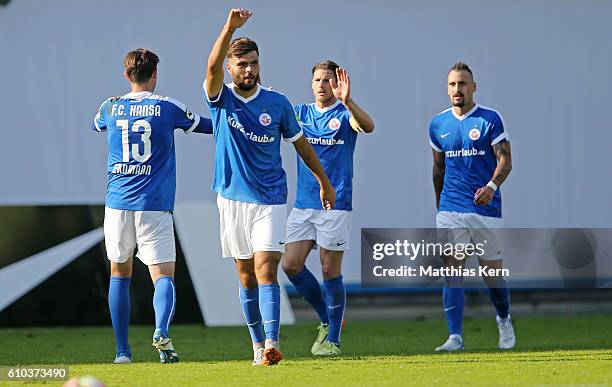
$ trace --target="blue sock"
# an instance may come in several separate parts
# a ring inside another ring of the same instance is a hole
[[[155,334],[161,333],[165,337],[169,337],[168,331],[169,329],[169,325],[174,315],[176,302],[176,298],[175,289],[173,281],[173,277],[168,276],[164,276],[157,279],[154,286],[155,288],[153,298],[153,303],[155,314],[156,329]]]
[[[305,267],[300,273],[293,276],[288,276],[289,280],[293,283],[300,295],[314,308],[322,323],[328,324],[329,322],[326,305],[323,296],[320,285],[314,275]]]
[[[280,322],[280,288],[278,284],[266,284],[262,285],[259,285],[259,307],[264,324],[265,339],[279,340]]]
[[[498,283],[498,287],[490,288],[488,290],[489,296],[492,302],[496,309],[498,316],[503,319],[507,317],[509,313],[510,301],[509,287],[506,279],[502,278]]]
[[[443,289],[443,304],[445,312],[449,333],[450,334],[455,334],[462,335],[462,326],[464,303],[464,293],[462,277],[445,277],[445,286]]]
[[[325,297],[329,322],[329,332],[327,340],[333,343],[340,344],[340,337],[342,325],[342,321],[346,302],[346,294],[342,275],[338,276],[338,277],[324,281],[325,291]]]
[[[245,318],[251,338],[254,343],[259,343],[264,341],[265,337],[263,333],[263,327],[262,318],[259,305],[259,288],[246,289],[241,286],[239,288],[239,296]]]
[[[108,296],[109,308],[116,341],[116,354],[126,355],[131,358],[131,349],[128,343],[128,333],[130,317],[130,294],[129,292],[130,278],[110,276],[110,280]]]

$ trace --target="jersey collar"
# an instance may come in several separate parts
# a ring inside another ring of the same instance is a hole
[[[228,87],[237,99],[238,99],[244,103],[247,103],[253,100],[259,95],[261,88],[259,84],[256,85],[257,89],[255,93],[251,96],[247,98],[245,98],[241,96],[236,92],[234,88],[236,86],[232,83],[227,84]]]
[[[126,94],[121,98],[130,99],[141,99],[145,98],[150,95],[152,95],[153,94],[149,91],[141,91],[139,92],[131,92]]]
[[[477,105],[476,103],[475,105],[471,110],[467,112],[463,115],[457,115],[452,107],[451,106],[451,111],[455,118],[456,118],[461,121],[462,121],[467,118],[476,111],[479,107],[478,103]]]
[[[315,103],[313,103],[316,110],[320,113],[324,113],[333,109],[341,103],[341,102],[338,98],[335,103],[325,108],[321,108]]]

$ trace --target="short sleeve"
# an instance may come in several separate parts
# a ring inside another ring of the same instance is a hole
[[[106,130],[107,129],[106,116],[105,112],[107,108],[107,105],[110,100],[111,99],[107,99],[100,107],[97,113],[94,118],[92,125],[92,129],[98,132],[102,132]]]
[[[433,150],[440,153],[443,153],[442,146],[436,136],[435,131],[435,127],[436,127],[434,122],[433,119],[429,126],[429,130],[430,144]]]
[[[509,141],[510,137],[508,133],[505,128],[504,122],[502,116],[496,113],[489,131],[491,141],[491,145],[494,145],[502,141]]]
[[[294,142],[302,136],[303,132],[300,124],[298,115],[291,104],[286,97],[283,96],[282,116],[280,124],[280,130],[285,141],[290,142]]]
[[[175,129],[182,129],[185,133],[189,133],[193,132],[200,123],[201,117],[193,113],[181,102],[177,100],[172,98],[168,98],[168,101],[172,107],[172,112],[173,124]]]
[[[218,95],[212,96],[212,100],[207,94],[206,89],[206,84],[205,80],[202,86],[203,88],[204,98],[209,107],[215,108],[221,106],[224,102],[225,99],[229,97],[230,92],[225,84],[223,84],[221,89]]]

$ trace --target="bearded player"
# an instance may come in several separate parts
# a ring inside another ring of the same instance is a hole
[[[284,95],[260,86],[259,47],[253,40],[246,38],[232,39],[234,32],[243,26],[253,14],[247,9],[232,9],[223,28],[216,41],[209,56],[205,84],[206,101],[210,109],[216,145],[215,174],[212,189],[218,193],[217,201],[220,217],[220,233],[223,256],[234,259],[240,283],[239,296],[253,345],[254,356],[253,365],[275,365],[283,358],[280,349],[280,290],[277,280],[277,268],[285,248],[287,186],[280,153],[281,138],[292,144],[320,184],[319,205],[321,209],[332,209],[335,201],[335,192],[318,159],[303,133],[290,103]],[[234,82],[224,85],[224,70],[228,72]]]

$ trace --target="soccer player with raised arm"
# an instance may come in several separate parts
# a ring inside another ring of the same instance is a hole
[[[280,137],[293,144],[297,152],[311,170],[321,186],[319,197],[322,208],[331,209],[335,201],[335,192],[308,140],[304,137],[290,102],[284,95],[261,87],[259,83],[259,52],[257,44],[248,38],[231,39],[235,30],[243,26],[253,13],[244,9],[232,9],[223,28],[210,53],[204,86],[206,97],[211,113],[216,144],[215,174],[212,189],[218,193],[222,256],[234,258],[240,281],[239,296],[253,344],[254,365],[275,365],[283,358],[279,348],[280,310],[280,290],[277,280],[277,270],[285,245],[287,187],[286,176],[281,164]],[[224,62],[227,55],[226,68],[234,83],[224,84]]]
[[[368,114],[350,97],[350,80],[347,71],[330,60],[313,65],[311,86],[315,103],[296,105],[295,110],[301,122],[304,133],[313,147],[336,191],[336,205],[332,211],[322,211],[318,197],[319,183],[301,159],[297,161],[298,180],[295,204],[287,221],[286,253],[282,265],[285,272],[303,298],[311,304],[321,320],[318,336],[311,349],[312,354],[318,356],[340,355],[340,334],[346,299],[341,268],[343,253],[350,248],[350,222],[352,207],[353,156],[358,133],[371,133],[374,129],[374,123]],[[315,243],[319,246],[325,292],[325,297],[317,280],[304,264]]]
[[[101,106],[93,122],[93,129],[100,132],[108,131],[108,181],[105,208],[104,231],[107,254],[111,267],[111,273],[108,298],[112,322],[116,340],[116,352],[115,363],[131,363],[131,351],[128,341],[128,329],[130,317],[130,301],[129,286],[132,273],[133,257],[136,247],[138,258],[148,266],[154,289],[153,303],[156,327],[153,336],[153,345],[159,352],[161,363],[178,363],[178,357],[168,333],[170,323],[175,311],[176,297],[173,279],[175,268],[175,244],[172,214],[175,198],[176,174],[174,130],[181,129],[187,133],[196,132],[212,134],[211,120],[195,115],[180,102],[172,98],[153,94],[156,85],[158,56],[150,50],[137,49],[128,53],[124,60],[124,75],[131,85],[131,92],[122,96],[109,98]]]
[[[433,151],[433,181],[438,211],[436,218],[436,224],[443,238],[456,243],[485,243],[484,253],[478,257],[480,266],[495,269],[503,269],[503,233],[499,230],[503,227],[501,193],[499,188],[508,176],[512,168],[511,151],[508,132],[500,114],[492,109],[475,103],[473,97],[476,87],[472,71],[465,63],[459,62],[452,67],[448,75],[448,92],[452,107],[435,116],[429,126],[430,143]],[[462,330],[464,302],[463,279],[461,275],[446,276],[443,291],[443,302],[449,333],[448,340],[434,351],[455,351],[464,349]],[[515,344],[515,336],[509,312],[510,300],[508,283],[503,276],[483,276],[492,302],[497,312],[496,320],[499,333],[498,348],[511,349]],[[448,267],[463,268],[464,261],[447,256],[444,263]]]

